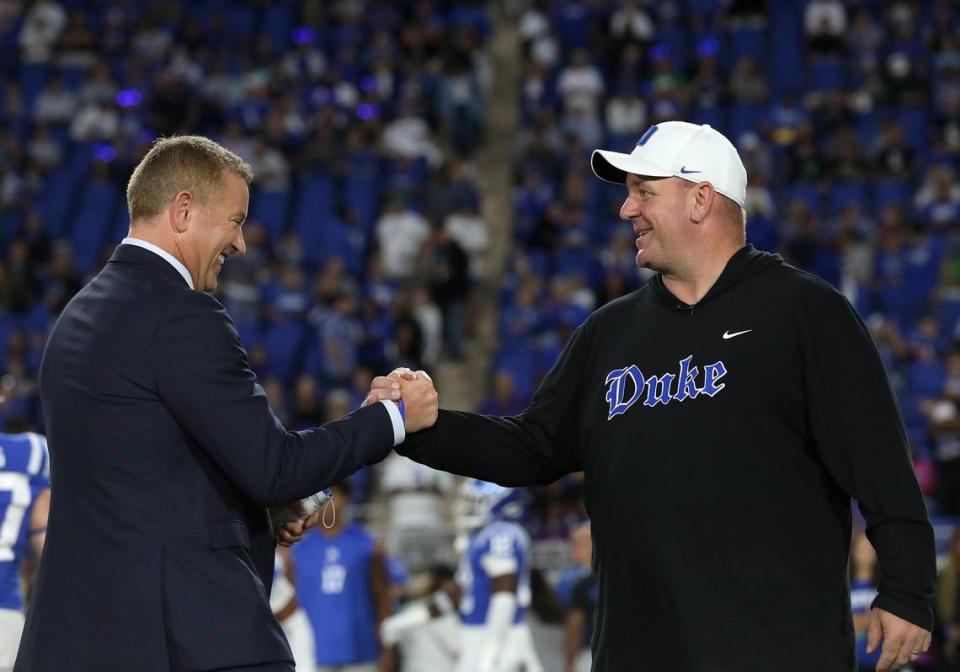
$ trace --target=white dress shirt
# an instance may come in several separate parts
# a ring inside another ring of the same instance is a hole
[[[167,252],[154,244],[144,240],[128,236],[121,241],[121,244],[127,244],[136,246],[150,251],[161,257],[177,270],[187,283],[191,289],[196,289],[191,276],[184,264]]]

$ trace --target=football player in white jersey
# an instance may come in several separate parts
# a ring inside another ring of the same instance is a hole
[[[290,561],[288,548],[278,546],[275,553],[275,562],[273,584],[270,596],[270,606],[286,636],[294,658],[295,665],[298,670],[312,670],[315,662],[314,636],[307,615],[300,606],[296,593],[292,562]]]
[[[384,620],[380,629],[381,642],[385,646],[398,646],[401,664],[399,669],[409,672],[455,669],[459,656],[459,638],[460,620],[456,605],[460,598],[460,591],[454,580],[453,568],[442,565],[433,565],[429,571],[430,580],[426,596],[409,602],[397,613]]]
[[[24,561],[30,561],[35,566],[42,551],[49,508],[50,487],[49,464],[46,441],[42,435],[33,433],[0,434],[0,667],[12,666],[15,660],[24,623],[24,599],[21,588],[21,570],[26,569]]]
[[[536,653],[531,633],[524,619],[530,600],[530,540],[525,530],[516,522],[523,513],[523,491],[504,487],[476,479],[468,479],[459,488],[455,508],[455,520],[460,535],[457,542],[462,556],[456,579],[460,593],[460,655],[455,672],[542,672],[543,668]],[[380,636],[388,643],[399,641],[406,631],[441,616],[446,612],[443,591],[438,591],[428,600],[414,604],[383,622]]]

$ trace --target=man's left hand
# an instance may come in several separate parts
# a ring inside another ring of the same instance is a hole
[[[868,630],[868,641],[867,654],[876,651],[882,640],[882,653],[876,667],[877,672],[893,672],[914,661],[929,648],[931,641],[931,633],[924,629],[882,609],[874,608],[871,612]]]
[[[315,511],[312,515],[306,516],[307,511],[302,501],[297,501],[278,508],[287,509],[297,516],[296,519],[286,521],[274,529],[276,540],[280,546],[289,547],[302,540],[304,534],[317,524],[321,517],[322,509]]]

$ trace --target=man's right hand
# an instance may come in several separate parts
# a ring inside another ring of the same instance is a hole
[[[393,380],[399,382],[401,395],[405,409],[405,430],[409,433],[430,427],[436,422],[438,414],[438,394],[429,375],[423,370],[414,372],[409,369],[395,369],[388,377]]]

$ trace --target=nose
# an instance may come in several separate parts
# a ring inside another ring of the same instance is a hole
[[[232,244],[233,248],[235,249],[237,254],[243,255],[246,249],[243,231],[242,227],[238,228],[236,236]]]
[[[639,200],[628,194],[621,207],[619,215],[622,220],[629,221],[640,214],[639,204]]]

